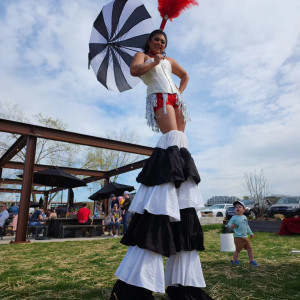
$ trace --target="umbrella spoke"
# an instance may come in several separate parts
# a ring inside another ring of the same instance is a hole
[[[120,17],[125,5],[126,5],[127,1],[128,0],[118,0],[120,1],[115,1],[113,6],[112,17],[112,26],[110,35],[110,39],[112,39],[112,38],[119,26],[118,27]]]
[[[114,73],[115,74],[116,84],[120,92],[127,90],[131,88],[126,79],[124,75],[122,70],[121,65],[118,60],[114,52],[112,52],[113,61]]]
[[[91,61],[95,56],[99,54],[106,49],[107,45],[107,44],[94,43],[90,43],[89,46],[90,51],[89,56],[89,60]]]
[[[103,60],[101,64],[97,73],[97,77],[98,81],[102,84],[107,88],[107,74],[109,63],[109,56],[110,49],[108,48],[107,52],[104,59]]]
[[[122,36],[139,23],[146,19],[151,18],[150,14],[148,12],[142,4],[141,6],[137,7],[130,16],[125,23],[121,29],[118,33],[112,40],[113,41],[117,40],[118,38]]]
[[[128,66],[129,68],[132,61],[132,56],[120,48],[115,47],[114,49],[125,62]],[[120,57],[119,60],[121,60]]]
[[[125,40],[123,40],[117,43],[122,47],[125,46],[129,47],[138,48],[143,48],[149,36],[149,34],[143,34],[145,35],[141,35]]]
[[[103,15],[103,11],[101,11],[101,12],[97,18],[94,23],[94,28],[107,40],[109,40],[109,34],[107,28],[105,24]]]

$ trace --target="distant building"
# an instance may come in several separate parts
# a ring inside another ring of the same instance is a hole
[[[215,204],[231,204],[235,201],[239,201],[242,200],[237,197],[233,196],[214,196],[207,200],[207,206],[211,206]]]

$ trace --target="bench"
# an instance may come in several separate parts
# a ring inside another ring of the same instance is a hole
[[[65,237],[65,229],[75,229],[73,230],[82,229],[92,229],[92,237],[95,237],[96,235],[96,229],[100,227],[104,227],[101,225],[83,225],[77,224],[79,225],[62,225],[61,228],[61,232],[60,237],[63,238]]]
[[[38,229],[39,229],[43,228],[41,229],[45,230],[44,235],[46,237],[48,237],[48,230],[49,226],[48,225],[36,226],[32,226],[28,225],[27,230],[27,237],[28,239],[31,233],[32,233],[32,229],[36,230],[35,231],[35,235],[34,233],[35,239],[38,239],[39,234],[38,233]]]

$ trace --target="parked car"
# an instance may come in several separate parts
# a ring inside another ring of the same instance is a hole
[[[281,214],[287,217],[292,217],[296,215],[300,216],[300,196],[290,196],[288,197],[283,197],[278,200],[277,203],[271,206],[268,211],[268,216],[272,217],[276,214]]]
[[[230,220],[232,216],[236,215],[235,214],[235,210],[234,206],[230,206],[232,207],[228,207],[226,210],[225,216],[226,220]]]
[[[244,200],[240,201],[245,205],[245,210],[244,215],[253,219],[256,219],[258,215],[257,205],[256,205],[252,199],[246,199],[248,200]],[[230,220],[233,215],[235,215],[235,210],[233,206],[231,207],[229,207],[226,211],[226,220]]]
[[[212,206],[204,209],[202,210],[201,211],[202,216],[208,216],[212,214],[212,216],[217,217],[225,217],[227,207],[233,207],[233,205],[231,204],[216,204]]]
[[[251,218],[252,219],[256,219],[259,215],[259,211],[258,206],[259,205],[254,203],[254,200],[250,199],[248,199],[240,201],[243,202],[245,206],[245,210],[244,215]],[[262,199],[262,214],[266,213],[268,209],[271,205],[271,203],[268,199],[264,199],[263,201]],[[229,207],[226,211],[226,219],[229,220],[230,220],[233,215],[235,215],[234,207]]]

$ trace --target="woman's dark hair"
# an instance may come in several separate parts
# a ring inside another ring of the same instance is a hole
[[[149,49],[149,45],[148,43],[154,36],[158,34],[162,34],[165,38],[166,42],[165,49],[167,46],[167,41],[168,43],[167,37],[164,31],[160,29],[157,29],[150,33],[150,34],[143,48],[144,49],[144,53],[148,53]]]

